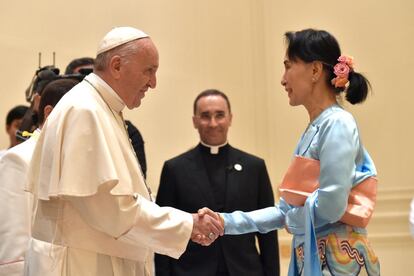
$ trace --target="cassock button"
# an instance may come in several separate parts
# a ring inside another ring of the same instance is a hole
[[[236,164],[235,163],[234,168],[236,171],[241,171],[242,170],[242,166],[240,164]]]

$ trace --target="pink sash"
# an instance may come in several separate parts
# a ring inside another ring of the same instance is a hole
[[[296,206],[303,206],[308,196],[319,187],[320,162],[317,160],[296,156],[289,167],[279,187],[280,194],[287,203]],[[348,205],[344,215],[340,220],[345,223],[353,226],[362,227],[366,227],[372,215],[376,201],[377,179],[374,177],[369,177],[352,188],[348,200]]]

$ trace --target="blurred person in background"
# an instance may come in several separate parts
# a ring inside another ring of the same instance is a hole
[[[20,127],[23,118],[29,107],[22,105],[18,105],[11,109],[8,113],[6,117],[6,132],[9,138],[9,144],[8,148],[14,147],[16,145],[22,141],[18,140],[16,136],[16,132]],[[2,149],[4,150],[0,150],[0,157],[5,153],[7,149]]]

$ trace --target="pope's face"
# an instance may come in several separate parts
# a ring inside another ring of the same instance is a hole
[[[123,59],[120,71],[119,87],[120,87],[119,95],[130,110],[139,106],[140,106],[142,98],[144,97],[149,88],[156,88],[156,74],[158,67],[158,53],[156,48],[152,41],[148,38],[137,40],[135,43],[140,43],[140,49],[134,53]]]
[[[218,95],[210,95],[199,99],[196,105],[196,113],[193,117],[193,121],[194,127],[198,130],[200,137],[201,141],[209,145],[221,145],[227,141],[227,136],[228,130],[231,125],[232,115],[229,110],[226,100],[222,97]]]

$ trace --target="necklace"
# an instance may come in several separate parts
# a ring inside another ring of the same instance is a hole
[[[122,122],[121,123],[125,132],[129,144],[138,164],[139,170],[141,174],[144,184],[147,190],[149,195],[150,201],[153,201],[152,197],[152,193],[150,188],[147,184],[144,177],[138,158],[132,145],[131,140],[129,137],[127,127],[121,111],[119,114],[120,117]],[[115,114],[113,110],[105,100],[101,93],[100,92],[89,80],[85,78],[84,80],[94,89],[105,103],[107,107],[110,111],[116,121],[118,122],[117,116]]]

